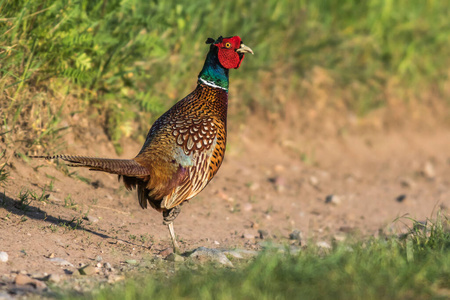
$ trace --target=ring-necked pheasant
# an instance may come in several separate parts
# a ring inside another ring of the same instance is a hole
[[[81,167],[86,167],[92,170],[101,171],[117,174],[122,178],[127,189],[137,188],[138,199],[142,208],[147,208],[148,203],[155,209],[163,213],[164,223],[168,226],[175,253],[179,251],[173,227],[173,222],[181,210],[180,206],[183,202],[192,198],[205,188],[217,172],[223,160],[225,151],[227,131],[226,127],[227,117],[229,74],[229,69],[238,69],[246,53],[254,53],[251,49],[243,44],[239,36],[225,38],[220,37],[216,40],[208,38],[206,43],[211,45],[204,65],[198,77],[198,84],[194,91],[178,102],[155,122],[149,131],[145,142],[139,154],[134,159],[109,159],[66,155],[46,156],[34,156],[40,158],[65,160],[70,166]]]

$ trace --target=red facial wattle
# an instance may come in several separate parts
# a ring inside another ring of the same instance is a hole
[[[220,43],[214,45],[218,47],[218,57],[219,61],[224,68],[230,69],[234,68],[235,69],[239,68],[241,63],[244,58],[244,54],[242,53],[240,54],[235,51],[240,48],[241,43],[241,39],[237,36],[233,36],[235,37],[227,38],[223,39]]]

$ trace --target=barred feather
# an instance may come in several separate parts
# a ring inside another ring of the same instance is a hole
[[[54,156],[32,156],[32,158],[41,158],[49,160],[54,159],[60,159],[69,163],[69,166],[76,167],[85,167],[91,170],[102,171],[114,174],[129,176],[145,176],[150,175],[150,170],[131,159],[116,159],[100,158],[79,156],[65,155],[56,155]]]

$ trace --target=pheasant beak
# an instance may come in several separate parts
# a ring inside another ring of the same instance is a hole
[[[254,54],[251,48],[247,46],[242,43],[241,42],[240,48],[236,49],[236,52],[239,53],[243,54],[248,53]]]

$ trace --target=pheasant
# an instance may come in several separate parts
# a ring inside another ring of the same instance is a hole
[[[173,222],[181,211],[181,206],[183,202],[192,198],[202,191],[215,175],[220,167],[224,158],[227,133],[227,109],[228,103],[229,69],[235,69],[239,68],[246,53],[254,54],[250,47],[243,44],[239,36],[225,38],[221,37],[217,39],[208,38],[205,44],[211,44],[203,68],[199,74],[197,86],[193,91],[158,118],[149,131],[145,142],[137,156],[132,159],[113,159],[66,155],[44,156],[34,156],[35,158],[54,159],[61,159],[73,167],[85,167],[91,170],[106,172],[119,175],[128,191],[136,188],[140,206],[144,209],[150,206],[163,214],[164,223],[168,227],[174,251],[179,253],[179,248],[173,226]]]

